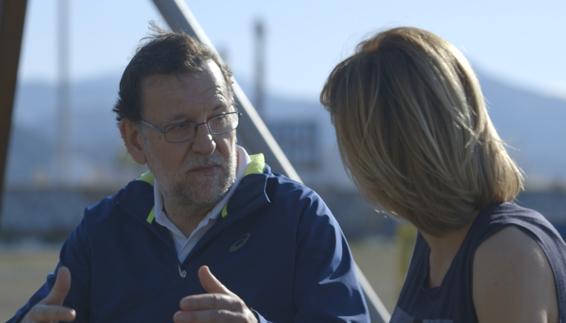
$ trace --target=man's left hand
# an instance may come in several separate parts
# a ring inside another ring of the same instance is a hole
[[[228,289],[212,274],[207,266],[201,266],[198,271],[198,276],[201,284],[206,292],[205,294],[193,295],[182,298],[180,302],[180,310],[175,313],[172,320],[176,323],[186,323],[227,322],[257,323],[257,319],[249,308],[245,304],[242,299]]]

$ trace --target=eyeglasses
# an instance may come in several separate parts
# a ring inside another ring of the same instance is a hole
[[[192,141],[196,136],[199,127],[205,124],[208,131],[208,133],[214,136],[225,134],[234,130],[239,126],[239,118],[242,114],[239,112],[228,112],[210,117],[204,122],[198,123],[185,120],[180,122],[173,123],[160,127],[142,119],[139,122],[161,133],[167,142],[174,143],[180,143]]]

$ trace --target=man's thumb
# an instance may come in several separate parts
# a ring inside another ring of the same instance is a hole
[[[198,271],[199,280],[204,290],[208,293],[219,293],[224,294],[235,295],[231,291],[224,286],[211,272],[208,266],[201,266]]]
[[[51,305],[62,305],[70,289],[71,285],[71,274],[68,268],[62,265],[58,270],[55,282],[50,292],[44,300],[40,303]]]

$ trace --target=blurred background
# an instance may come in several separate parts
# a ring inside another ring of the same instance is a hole
[[[359,41],[383,29],[403,25],[410,25],[431,30],[455,44],[468,57],[478,74],[496,127],[508,144],[511,154],[526,173],[527,189],[518,197],[518,203],[539,210],[566,235],[566,41],[566,2],[559,0],[522,1],[514,0],[459,2],[445,0],[437,1],[332,1],[186,0],[189,8],[221,55],[304,181],[320,193],[334,212],[351,243],[357,262],[389,310],[393,308],[411,249],[414,232],[386,214],[377,212],[358,194],[343,168],[337,148],[334,132],[327,113],[318,102],[318,95],[328,74],[337,63],[351,54]],[[125,152],[111,111],[116,98],[120,75],[153,21],[163,28],[167,26],[150,0],[29,0],[24,31],[0,219],[0,320],[8,319],[36,289],[56,264],[58,249],[68,233],[80,221],[84,208],[116,190],[143,171],[143,167],[134,164]]]

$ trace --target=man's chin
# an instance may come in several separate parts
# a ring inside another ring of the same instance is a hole
[[[187,192],[186,200],[190,203],[196,205],[212,207],[218,203],[227,193],[228,189],[222,190],[218,189],[210,191],[205,189],[203,190],[195,191],[191,192]]]
[[[193,176],[188,176],[183,183],[178,183],[178,188],[180,193],[179,197],[182,197],[185,203],[203,206],[215,206],[226,194],[233,183],[228,183],[224,181],[216,174],[216,176],[194,176],[197,174],[192,174]],[[189,185],[191,186],[184,186]]]

